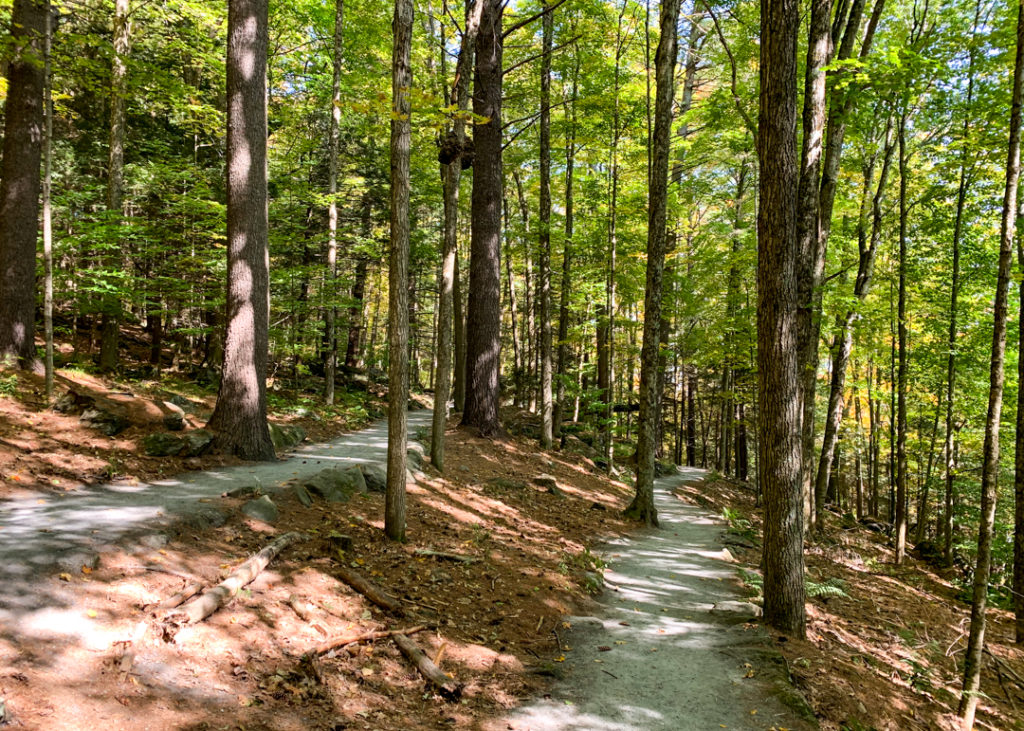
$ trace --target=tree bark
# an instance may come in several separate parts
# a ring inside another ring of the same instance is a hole
[[[658,401],[661,396],[658,390],[660,335],[662,320],[662,282],[665,256],[669,158],[671,137],[672,109],[675,88],[674,79],[677,51],[677,26],[681,0],[665,0],[661,3],[660,20],[661,33],[655,56],[656,90],[652,164],[649,183],[647,257],[643,339],[641,357],[637,455],[637,473],[635,498],[625,512],[626,516],[643,522],[649,526],[658,524],[653,488],[655,475],[657,420],[659,416]]]
[[[472,204],[471,255],[467,331],[466,394],[462,425],[476,428],[482,436],[495,435],[500,430],[499,413],[500,317],[500,263],[502,180],[501,110],[502,76],[502,19],[504,4],[499,0],[477,0],[483,3],[480,27],[476,42],[475,74],[473,102],[474,114],[487,119],[486,123],[476,125],[474,133],[475,151]]]
[[[268,249],[266,71],[268,39],[268,0],[228,0],[227,91],[227,227],[228,249],[227,317],[221,384],[209,427],[216,432],[215,448],[250,460],[274,460],[275,454],[267,422],[266,376],[269,341],[269,256]]]
[[[765,503],[763,565],[764,573],[764,616],[767,623],[779,630],[803,637],[805,629],[803,539],[803,515],[800,393],[796,335],[799,303],[795,277],[799,249],[797,237],[797,162],[796,155],[797,43],[800,4],[795,0],[761,0],[760,91],[758,150],[761,171],[758,222],[758,376],[759,460]]]
[[[990,387],[983,453],[981,512],[978,539],[977,563],[974,578],[970,633],[965,658],[963,688],[959,710],[965,729],[972,729],[979,696],[982,666],[988,590],[991,567],[992,541],[997,498],[999,459],[999,430],[1003,394],[1009,282],[1016,224],[1020,160],[1022,105],[1024,101],[1024,0],[1018,6],[1015,60],[1005,186],[1002,213],[998,276],[994,306],[992,351],[990,365]]]
[[[553,35],[553,11],[544,14],[541,68],[540,111],[540,131],[539,254],[538,299],[540,326],[540,395],[541,427],[540,444],[543,449],[550,449],[553,441],[552,349],[551,304],[551,273],[550,268],[551,250],[550,235],[551,213],[550,170],[551,166],[550,141],[550,110],[551,54]]]
[[[11,53],[7,77],[8,81],[3,142],[2,171],[0,175],[0,363],[15,364],[28,368],[36,364],[34,339],[36,292],[36,247],[39,224],[40,172],[43,132],[44,45],[50,4],[48,0],[15,0],[11,13]]]
[[[410,216],[409,205],[410,189],[411,115],[410,92],[412,84],[411,52],[413,24],[413,0],[395,0],[393,23],[392,88],[392,110],[390,147],[391,169],[391,199],[388,338],[389,342],[388,438],[385,519],[385,534],[390,540],[405,541],[406,515],[407,406],[409,385],[409,290]]]
[[[113,27],[113,54],[111,64],[111,74],[107,196],[107,210],[117,224],[116,230],[120,230],[122,223],[122,207],[124,172],[126,57],[129,51],[130,31],[128,0],[115,0]],[[120,295],[115,291],[103,295],[101,304],[102,316],[99,368],[104,372],[116,371],[119,360],[119,331],[122,307]],[[107,257],[105,267],[112,272],[121,267],[121,262],[116,254]],[[118,241],[117,251],[123,249]]]
[[[42,197],[42,221],[44,268],[44,300],[43,304],[45,351],[44,367],[46,404],[52,403],[54,386],[54,339],[53,316],[53,247],[51,194],[52,172],[53,113],[52,92],[52,42],[56,22],[53,13],[48,12],[46,18],[46,27],[44,53],[44,119]]]
[[[328,140],[329,167],[328,172],[328,226],[327,271],[329,296],[332,300],[337,288],[337,230],[338,226],[337,191],[339,140],[339,130],[341,118],[341,82],[344,20],[344,0],[336,0],[333,42],[333,64],[331,110]],[[337,330],[336,325],[337,309],[332,302],[325,309],[325,318],[327,349],[325,369],[325,401],[328,406],[333,405],[335,398],[335,381],[338,355]]]
[[[558,335],[558,357],[555,400],[553,418],[553,436],[560,436],[562,422],[564,418],[566,389],[571,354],[568,341],[574,230],[574,174],[576,143],[576,101],[580,63],[576,54],[573,71],[568,124],[566,135],[565,210],[565,232],[561,278]]]
[[[907,408],[906,397],[908,366],[908,353],[906,319],[906,301],[907,297],[906,282],[907,231],[908,213],[908,162],[906,148],[906,134],[907,114],[905,106],[900,115],[898,134],[900,186],[899,199],[899,260],[898,311],[897,318],[898,340],[897,411],[896,438],[896,496],[894,534],[896,565],[901,564],[905,558],[907,525],[907,458],[906,449],[907,427]]]
[[[446,165],[441,165],[444,213],[443,245],[441,269],[437,338],[437,371],[434,387],[434,407],[431,443],[431,463],[440,471],[444,471],[444,458],[445,432],[451,388],[453,329],[458,326],[454,321],[454,289],[458,241],[458,222],[459,188],[462,166],[462,154],[466,140],[464,113],[468,106],[470,73],[473,63],[472,57],[480,16],[481,3],[476,3],[466,15],[466,28],[463,33],[455,73],[455,78],[449,103],[457,107],[450,134],[454,135],[458,155]],[[442,54],[448,52],[442,47]]]

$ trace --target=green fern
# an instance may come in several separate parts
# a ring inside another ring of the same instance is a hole
[[[840,579],[836,578],[830,578],[821,583],[818,583],[805,579],[805,593],[808,598],[850,598],[844,589],[846,584]]]
[[[850,598],[845,589],[845,582],[837,578],[830,578],[818,583],[805,578],[805,593],[808,598]],[[755,596],[761,596],[763,592],[763,577],[756,572],[739,569],[740,578],[744,584],[755,592]]]

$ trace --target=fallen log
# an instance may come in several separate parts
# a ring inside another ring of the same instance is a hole
[[[318,645],[312,650],[311,654],[323,654],[353,644],[378,640],[401,634],[410,635],[424,630],[426,626],[420,625],[408,629],[373,631],[356,634],[349,634],[329,639]]]
[[[240,589],[255,579],[283,549],[292,544],[307,539],[305,533],[291,532],[279,537],[246,561],[219,584],[207,590],[200,596],[182,607],[180,611],[167,618],[183,624],[197,623],[211,615],[233,598]]]
[[[456,701],[461,697],[462,685],[456,682],[446,674],[433,662],[425,654],[410,638],[403,634],[396,634],[392,637],[402,653],[430,683],[434,685],[445,700]]]
[[[382,589],[365,578],[357,572],[343,566],[338,566],[335,573],[342,581],[376,605],[398,616],[403,616],[404,610],[399,602],[386,594]]]
[[[421,557],[429,557],[468,564],[474,563],[481,560],[477,557],[461,554],[435,551],[428,549],[418,549],[414,551],[414,555]]]

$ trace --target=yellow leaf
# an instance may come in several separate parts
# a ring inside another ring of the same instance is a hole
[[[93,569],[86,565],[82,565],[81,570],[82,574],[88,574],[92,573]]]
[[[91,609],[86,612],[87,616],[91,618],[95,618],[97,616],[97,612]]]
[[[62,573],[59,575],[59,579],[63,581],[67,581],[67,582],[71,581],[71,575],[68,573]]]
[[[564,657],[566,656],[562,655],[555,659],[555,662],[564,662],[566,658]]]

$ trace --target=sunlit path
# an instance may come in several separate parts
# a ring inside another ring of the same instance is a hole
[[[643,531],[603,546],[600,553],[611,565],[606,590],[599,599],[600,617],[570,618],[571,628],[562,632],[562,643],[572,648],[564,653],[565,680],[557,682],[550,698],[536,701],[518,710],[507,722],[507,727],[521,731],[623,731],[803,728],[795,713],[783,705],[769,679],[781,677],[764,633],[730,616],[711,614],[715,603],[737,599],[734,564],[726,561],[717,539],[723,528],[707,512],[680,501],[670,493],[674,484],[703,476],[703,471],[684,468],[683,475],[657,480],[655,495],[661,529]],[[755,678],[743,677],[753,670]]]

